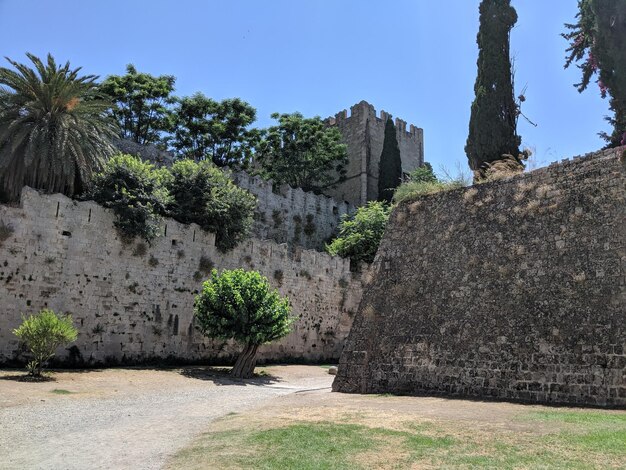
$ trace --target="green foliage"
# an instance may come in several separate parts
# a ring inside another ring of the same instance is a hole
[[[42,371],[46,364],[54,355],[55,350],[61,346],[75,341],[78,333],[72,322],[71,315],[59,316],[53,311],[48,309],[44,309],[36,315],[32,315],[27,318],[23,317],[22,324],[12,332],[25,343],[30,350],[34,360],[29,363],[28,368],[31,375],[40,376]]]
[[[26,185],[50,192],[60,192],[70,196],[82,192],[92,173],[100,168],[103,162],[114,150],[110,142],[116,131],[114,124],[106,115],[111,103],[99,96],[95,82],[97,77],[93,75],[79,76],[80,68],[71,70],[69,61],[60,67],[49,54],[45,64],[36,56],[26,53],[35,68],[7,59],[15,70],[0,67],[0,192],[3,199],[14,201],[19,199],[22,187]]]
[[[197,223],[202,229],[216,233],[216,246],[222,250],[229,250],[246,237],[252,225],[256,202],[256,198],[248,192],[236,186],[227,175],[209,161],[197,162],[190,160],[181,160],[174,163],[171,169],[171,177],[166,185],[173,199],[168,208],[168,214],[175,219],[183,223]]]
[[[119,155],[109,159],[102,173],[97,174],[94,178],[92,186],[86,196],[105,207],[112,208],[116,216],[115,224],[124,238],[129,240],[139,236],[149,242],[157,235],[161,218],[170,200],[168,192],[164,186],[165,180],[169,179],[169,173],[164,169],[157,169],[151,164],[129,155]]]
[[[359,208],[353,216],[344,216],[339,228],[339,234],[326,248],[329,254],[345,257],[356,263],[362,261],[369,263],[373,261],[379,245],[382,239],[390,213],[390,207],[384,203],[372,201],[365,206]]]
[[[578,4],[577,23],[564,25],[570,31],[561,35],[570,42],[565,67],[583,61],[578,65],[582,73],[581,82],[575,85],[580,93],[585,90],[594,76],[598,76],[597,81],[602,97],[610,96],[610,107],[614,115],[608,119],[613,126],[613,134],[600,133],[612,146],[626,145],[626,55],[624,51],[626,47],[626,0],[579,0]]]
[[[425,195],[452,190],[468,186],[471,182],[469,178],[461,172],[456,176],[445,174],[443,179],[439,179],[433,172],[432,167],[428,162],[422,166],[413,171],[406,181],[397,188],[394,194],[394,202],[399,203],[403,201],[411,201]]]
[[[244,165],[251,159],[253,147],[259,136],[257,129],[246,129],[256,120],[256,110],[246,102],[237,98],[217,102],[205,96],[201,93],[197,93],[192,96],[183,98],[179,100],[173,112],[173,134],[169,141],[172,148],[180,158],[189,158],[197,161],[206,160],[211,160],[218,166],[225,166]]]
[[[291,308],[288,299],[280,296],[277,290],[271,289],[267,278],[255,271],[246,271],[242,269],[224,270],[220,275],[214,268],[210,279],[204,282],[201,293],[195,299],[195,316],[202,333],[210,337],[227,340],[232,339],[241,343],[259,345],[279,339],[288,334],[293,319],[290,315]]]
[[[475,171],[481,171],[483,164],[501,159],[503,155],[511,155],[521,163],[519,147],[522,139],[517,135],[517,122],[519,109],[515,101],[512,68],[510,57],[510,32],[517,21],[517,13],[508,0],[482,0],[480,4],[480,26],[477,39],[479,49],[477,78],[474,86],[475,98],[472,104],[468,138],[465,148],[470,168]]]
[[[141,145],[150,144],[158,144],[162,142],[163,134],[171,128],[171,105],[175,102],[172,95],[176,78],[170,75],[155,76],[145,73],[141,73],[130,63],[126,68],[126,74],[121,76],[115,75],[108,76],[100,86],[100,91],[111,97],[116,106],[111,113],[119,124],[121,130],[120,137],[132,140]]]
[[[232,339],[243,344],[244,348],[231,372],[236,377],[247,378],[252,376],[256,361],[256,353],[259,345],[282,338],[289,333],[291,324],[294,319],[290,315],[291,308],[288,299],[280,296],[277,290],[271,289],[267,278],[255,271],[238,270],[225,270],[220,274],[214,269],[210,279],[204,282],[201,293],[195,299],[195,318],[201,332],[207,336],[227,340]]]
[[[261,166],[261,173],[266,177],[272,179],[277,185],[286,184],[306,190],[318,190],[325,187],[331,186],[345,178],[345,166],[347,162],[347,153],[346,146],[341,143],[341,135],[337,127],[327,127],[319,117],[305,118],[300,113],[286,114],[273,113],[272,118],[278,120],[278,125],[268,128],[266,134],[262,139],[257,148],[256,157]]]
[[[413,171],[409,176],[409,180],[413,182],[420,183],[434,183],[438,181],[438,179],[434,172],[431,164],[425,161],[424,164]]]
[[[380,159],[379,168],[378,191],[378,200],[390,203],[393,198],[394,189],[400,185],[402,178],[402,167],[401,156],[396,134],[396,128],[390,116],[386,121],[385,129],[383,147]]]

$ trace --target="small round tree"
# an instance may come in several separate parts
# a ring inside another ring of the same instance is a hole
[[[12,332],[27,345],[33,356],[33,360],[27,364],[27,368],[30,374],[37,377],[41,376],[42,371],[48,360],[53,357],[56,349],[60,346],[75,341],[77,337],[77,330],[73,325],[71,315],[59,316],[53,311],[49,309],[45,309],[36,315],[32,315],[27,318],[23,318],[23,323]]]
[[[225,270],[220,274],[214,269],[210,279],[204,282],[202,291],[195,299],[195,317],[202,333],[210,338],[232,339],[243,344],[244,348],[238,357],[230,375],[239,378],[251,378],[256,364],[256,355],[259,346],[283,337],[289,333],[293,319],[290,315],[291,308],[288,299],[280,296],[277,290],[271,289],[268,279],[255,271],[246,271],[242,269]]]

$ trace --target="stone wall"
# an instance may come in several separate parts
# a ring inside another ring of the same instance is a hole
[[[586,156],[505,180],[423,197],[415,202],[402,204],[395,210],[372,269],[373,280],[366,288],[355,322],[343,352],[333,389],[341,392],[458,395],[532,402],[616,406],[626,406],[626,178],[624,163],[626,148]]]
[[[356,206],[364,205],[368,201],[378,199],[378,189],[379,163],[384,141],[385,124],[389,114],[382,110],[378,117],[374,106],[362,100],[361,102],[351,107],[350,116],[345,109],[326,121],[330,125],[337,126],[343,137],[343,141],[347,146],[349,162],[347,166],[346,181],[333,188],[326,189],[325,193],[339,201],[347,201]],[[395,118],[396,134],[401,154],[403,172],[409,173],[424,163],[423,130],[411,124],[408,129],[405,121]]]
[[[256,196],[258,202],[252,232],[255,238],[274,240],[278,243],[285,243],[309,249],[324,251],[325,244],[336,234],[343,215],[353,213],[355,208],[345,202],[338,202],[325,195],[319,195],[286,185],[274,189],[272,181],[253,176],[243,172],[233,173],[233,180],[238,186],[247,190]]]
[[[239,350],[230,343],[207,341],[194,328],[192,319],[194,297],[212,265],[219,269],[241,267],[258,270],[269,278],[271,283],[292,300],[293,313],[299,317],[291,334],[281,341],[261,348],[260,359],[266,361],[330,361],[338,358],[361,295],[361,281],[350,272],[349,261],[313,251],[297,249],[288,251],[286,245],[252,239],[226,254],[216,251],[213,235],[193,225],[186,226],[167,219],[162,226],[162,235],[149,246],[141,242],[123,245],[113,227],[113,214],[92,202],[77,202],[60,195],[43,196],[25,187],[20,207],[0,206],[0,234],[4,234],[0,246],[0,363],[19,361],[25,358],[12,331],[20,322],[20,315],[34,313],[45,307],[72,314],[79,331],[76,347],[58,351],[58,357],[65,361],[83,361],[90,364],[123,362],[134,363],[167,358],[182,361],[216,361],[230,359]]]

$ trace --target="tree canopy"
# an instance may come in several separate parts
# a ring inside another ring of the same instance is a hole
[[[218,274],[217,270],[212,271],[211,278],[203,284],[201,293],[195,299],[195,318],[201,332],[209,337],[227,340],[232,339],[244,345],[244,349],[239,356],[231,372],[234,377],[247,378],[252,377],[256,361],[256,352],[260,345],[282,338],[289,333],[293,319],[290,315],[291,308],[288,299],[280,296],[277,290],[272,289],[267,278],[255,271],[246,271],[242,269],[225,270]]]
[[[474,88],[475,98],[472,104],[468,138],[465,149],[470,167],[480,179],[485,163],[489,163],[502,159],[504,154],[516,158],[522,169],[519,147],[522,139],[517,134],[517,122],[519,110],[514,98],[514,89],[512,67],[510,56],[510,32],[517,21],[517,13],[508,0],[482,0],[480,4],[480,23],[477,41],[479,52],[477,64],[478,72]]]
[[[562,36],[570,42],[565,68],[577,62],[582,74],[581,82],[575,85],[581,93],[586,89],[595,75],[602,98],[610,96],[610,107],[614,114],[607,118],[614,128],[611,134],[601,133],[610,146],[626,145],[626,0],[579,0],[578,4],[577,23],[564,25],[569,31]]]
[[[257,147],[256,158],[261,167],[261,173],[266,177],[271,179],[277,184],[287,184],[307,190],[317,190],[331,186],[345,177],[345,166],[347,162],[347,154],[346,145],[342,143],[340,131],[335,127],[328,127],[319,117],[305,118],[300,113],[286,114],[273,113],[272,118],[278,120],[278,125],[269,127],[265,135]]]
[[[173,92],[176,78],[171,75],[154,76],[150,74],[138,72],[134,65],[130,64],[126,68],[126,75],[109,75],[100,86],[100,91],[110,97],[115,105],[112,110],[112,115],[119,124],[121,138],[129,139],[141,145],[150,144],[162,144],[164,133],[171,129],[171,106],[174,102]]]
[[[218,102],[200,93],[196,93],[192,96],[179,99],[172,116],[173,133],[169,140],[170,145],[179,158],[189,158],[199,161],[208,159],[218,166],[227,166],[244,165],[251,159],[253,146],[258,137],[258,132],[247,128],[256,120],[256,110],[246,102],[238,98],[228,99]]]
[[[59,66],[49,53],[45,63],[34,55],[26,53],[35,68],[7,59],[14,69],[0,67],[0,191],[3,199],[14,201],[19,198],[22,187],[26,185],[49,192],[60,192],[70,196],[82,192],[92,173],[101,167],[105,159],[115,151],[109,140],[116,134],[115,124],[107,117],[107,110],[111,104],[99,94],[96,84],[97,76],[91,75],[79,76],[80,68],[72,69],[69,62]]]

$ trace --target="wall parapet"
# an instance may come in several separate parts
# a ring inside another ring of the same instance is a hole
[[[113,227],[114,214],[91,201],[78,202],[59,194],[44,195],[25,187],[19,207],[0,206],[0,222],[12,228],[12,235],[0,245],[0,296],[3,300],[0,318],[0,363],[23,361],[25,357],[19,343],[10,331],[18,326],[22,314],[34,313],[45,307],[72,314],[80,333],[74,349],[57,351],[60,360],[85,364],[118,363],[136,363],[156,359],[175,359],[181,361],[228,361],[237,354],[238,347],[230,342],[208,340],[195,330],[193,319],[193,300],[212,268],[223,269],[245,268],[259,270],[284,295],[289,296],[298,319],[291,334],[279,342],[263,346],[260,351],[260,360],[313,362],[338,359],[362,290],[360,277],[351,272],[348,260],[301,248],[292,249],[269,240],[249,239],[227,253],[220,252],[215,246],[215,234],[202,231],[196,224],[184,225],[170,219],[162,220],[160,235],[150,245],[138,240],[125,245]]]

